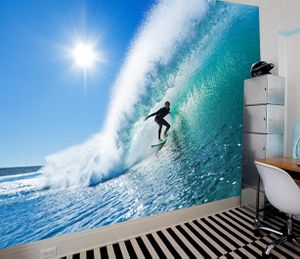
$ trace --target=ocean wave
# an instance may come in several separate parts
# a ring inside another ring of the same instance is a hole
[[[93,185],[113,177],[125,171],[136,159],[126,159],[132,151],[131,139],[133,138],[131,129],[139,126],[135,122],[151,109],[156,108],[158,104],[154,105],[152,97],[155,93],[157,74],[160,74],[160,69],[166,69],[173,60],[181,46],[194,35],[195,28],[206,16],[210,6],[214,4],[214,1],[194,0],[182,1],[178,0],[161,1],[153,7],[140,27],[135,38],[132,43],[124,63],[114,85],[108,114],[102,131],[92,137],[85,143],[46,157],[46,165],[42,170],[44,177],[41,183],[41,187],[55,187],[75,185]],[[139,160],[149,155],[149,149],[135,150],[133,151],[140,154]],[[149,98],[149,102],[143,103],[142,109],[136,108],[140,101]],[[152,136],[145,134],[147,146],[153,140]],[[163,99],[164,91],[160,89],[157,101]],[[165,82],[164,88],[172,87],[172,83]]]
[[[211,76],[206,78],[206,83],[200,78],[201,71],[209,67],[210,58],[222,45],[223,37],[244,11],[237,5],[220,5],[216,9],[214,1],[196,1],[190,0],[184,3],[179,1],[161,1],[150,11],[132,43],[124,63],[114,85],[108,114],[102,131],[92,137],[84,143],[47,157],[47,164],[42,170],[44,176],[41,182],[41,188],[56,187],[66,187],[74,185],[80,185],[91,186],[120,175],[136,164],[155,153],[151,146],[157,139],[157,125],[148,121],[144,123],[144,118],[147,114],[160,108],[167,99],[171,102],[171,120],[172,128],[180,129],[182,123],[191,123],[194,113],[202,102],[206,102],[211,94],[200,84],[210,84],[214,82],[218,85],[218,79],[225,75],[221,71],[209,72]],[[192,130],[199,130],[195,124]],[[208,107],[212,107],[212,104],[204,104]],[[232,59],[228,57],[228,63]]]

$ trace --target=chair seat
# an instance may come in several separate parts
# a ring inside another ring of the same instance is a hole
[[[271,205],[278,209],[278,210],[287,214],[288,216],[286,224],[286,230],[284,233],[280,233],[279,231],[268,228],[269,227],[256,226],[256,230],[262,229],[268,231],[281,235],[281,237],[277,240],[268,246],[264,254],[269,256],[273,248],[284,242],[288,241],[292,242],[296,245],[300,246],[299,241],[299,237],[296,237],[293,232],[293,216],[300,215],[300,189],[299,187],[287,172],[277,167],[273,166],[263,163],[255,161],[256,166],[263,184],[266,196]]]

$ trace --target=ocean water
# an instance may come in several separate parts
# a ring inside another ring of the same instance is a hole
[[[138,86],[144,90],[136,95],[136,89],[128,89],[132,106],[121,107],[128,112],[115,119],[108,119],[107,128],[116,127],[116,134],[113,138],[113,143],[106,143],[101,134],[94,137],[84,144],[49,158],[48,163],[41,171],[23,174],[0,176],[0,249],[68,233],[80,231],[188,207],[239,195],[240,191],[241,167],[243,80],[248,78],[251,64],[259,60],[259,29],[257,8],[221,2],[211,2],[203,1],[197,13],[189,13],[189,32],[179,30],[174,38],[168,37],[177,44],[171,46],[175,51],[166,53],[165,45],[159,45],[164,53],[157,55],[143,71],[143,80],[137,79]],[[144,123],[144,116],[160,107],[167,98],[171,103],[171,115],[166,118],[172,126],[167,142],[161,150],[150,149],[157,136],[157,124],[151,119]],[[130,72],[130,58],[137,55],[138,46],[133,44],[133,49],[130,53],[118,80],[124,82]],[[155,15],[164,11],[164,6],[158,6],[149,17],[148,25],[152,28],[156,24],[150,20],[163,19]],[[147,26],[142,26],[134,44],[145,41]],[[123,90],[116,87],[112,103],[122,97],[126,100]],[[119,114],[113,109],[112,114]],[[186,26],[186,19],[182,24]]]

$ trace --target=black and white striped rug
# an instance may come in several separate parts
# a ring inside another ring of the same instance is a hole
[[[74,254],[63,257],[60,259],[73,259],[132,258],[260,258],[265,247],[280,236],[274,234],[264,233],[260,236],[256,237],[253,232],[253,228],[254,216],[252,212],[242,208],[236,208],[225,211],[161,230],[143,235],[132,239]],[[300,258],[300,248],[288,242],[275,248],[272,252],[271,258]],[[280,230],[284,226],[285,221],[279,217],[270,214],[266,216],[265,224],[272,228]],[[295,234],[300,235],[300,225],[298,221],[294,226]]]

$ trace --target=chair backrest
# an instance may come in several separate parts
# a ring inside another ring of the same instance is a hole
[[[288,173],[281,169],[280,168],[263,163],[255,161],[255,164],[257,168],[264,186],[265,193],[269,201],[274,207],[283,212],[289,214],[300,214],[300,190],[295,182]]]

